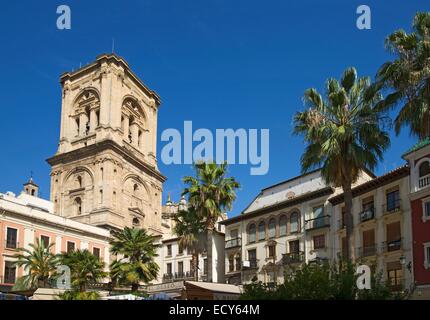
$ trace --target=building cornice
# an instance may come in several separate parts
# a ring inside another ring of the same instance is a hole
[[[410,168],[406,165],[404,165],[376,178],[364,183],[357,186],[352,189],[353,198],[361,195],[393,182],[401,179],[408,176],[410,172]],[[329,200],[333,206],[337,205],[344,202],[344,193],[335,196],[329,199]]]
[[[58,154],[46,160],[52,167],[59,164],[64,164],[79,160],[89,156],[93,156],[103,151],[108,150],[112,150],[122,156],[127,161],[131,163],[139,169],[143,171],[149,175],[154,177],[162,183],[166,181],[166,177],[161,174],[155,167],[151,166],[137,157],[130,151],[122,147],[115,142],[111,140],[103,140],[103,141],[65,153]]]
[[[154,99],[156,103],[157,107],[161,104],[160,96],[154,91],[148,88],[137,76],[131,69],[125,59],[117,55],[112,53],[113,54],[104,54],[97,56],[96,61],[82,67],[75,71],[71,72],[67,72],[63,73],[60,77],[60,82],[63,86],[67,80],[72,81],[77,78],[81,77],[83,73],[87,73],[92,71],[98,68],[105,62],[110,63],[114,63],[121,66],[125,71],[129,78],[149,97]]]
[[[220,224],[229,225],[245,220],[257,217],[271,212],[288,208],[307,201],[315,199],[332,194],[335,189],[329,186],[321,189],[298,196],[297,197],[262,208],[246,213],[242,213],[241,215],[219,222]]]

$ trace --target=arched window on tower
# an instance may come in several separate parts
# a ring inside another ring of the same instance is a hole
[[[74,199],[74,203],[75,213],[77,215],[81,215],[82,213],[82,201],[80,197],[78,197]]]

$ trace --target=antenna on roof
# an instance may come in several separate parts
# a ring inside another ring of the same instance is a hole
[[[114,53],[115,47],[115,40],[116,39],[112,38],[112,53]]]

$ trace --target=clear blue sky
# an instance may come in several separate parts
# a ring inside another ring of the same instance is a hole
[[[302,95],[306,88],[313,87],[321,88],[326,78],[333,76],[338,77],[346,67],[356,66],[360,75],[374,75],[378,67],[390,57],[383,45],[385,36],[401,27],[409,30],[415,11],[430,11],[430,2],[421,0],[365,1],[328,0],[324,1],[295,0],[291,1],[210,0],[180,1],[152,0],[130,1],[5,1],[0,12],[1,66],[0,88],[1,96],[0,131],[2,135],[0,165],[0,191],[19,192],[32,171],[44,197],[49,198],[49,167],[45,160],[56,152],[59,135],[61,97],[59,75],[92,61],[98,54],[111,51],[111,41],[115,38],[116,53],[124,57],[146,84],[160,95],[163,102],[159,114],[159,133],[166,128],[182,128],[184,120],[192,120],[195,128],[270,128],[270,172],[264,176],[249,176],[249,166],[231,166],[231,173],[243,184],[231,215],[240,213],[258,193],[260,189],[299,174],[300,168],[299,160],[303,149],[301,138],[291,136],[293,114],[302,108]],[[385,155],[385,160],[375,172],[381,174],[403,163],[400,155],[414,143],[406,130],[398,137],[392,136],[392,145]],[[181,177],[192,173],[190,166],[166,166],[160,163],[160,171],[169,178],[164,187],[164,201],[169,191],[178,200],[182,188]],[[62,4],[70,5],[72,12],[72,31],[56,30],[56,7]],[[368,4],[372,11],[372,29],[361,31],[356,28],[356,8],[361,4]]]

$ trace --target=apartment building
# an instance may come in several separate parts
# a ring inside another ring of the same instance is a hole
[[[233,284],[248,283],[253,280],[258,280],[268,284],[282,283],[286,272],[291,268],[305,262],[315,262],[327,260],[333,257],[336,250],[333,246],[332,231],[334,221],[332,217],[332,204],[328,201],[330,197],[341,193],[341,189],[326,185],[323,180],[320,169],[315,171],[296,177],[264,189],[240,215],[222,222],[226,227],[225,258],[226,282]],[[373,173],[363,171],[356,184],[361,184],[374,178]]]
[[[411,209],[412,239],[413,259],[412,263],[414,279],[416,287],[414,293],[413,298],[418,299],[430,299],[430,140],[427,138],[416,145],[402,156],[408,162],[410,169],[410,192],[409,197]]]
[[[409,199],[409,167],[405,165],[353,188],[353,202],[352,207],[353,229],[351,241],[353,249],[350,256],[356,261],[374,267],[374,272],[382,272],[384,278],[393,291],[410,290],[413,284],[412,263],[413,259],[412,254],[411,211]],[[331,229],[334,249],[332,258],[340,258],[345,255],[346,245],[346,233],[344,221],[344,195],[340,194],[329,199],[333,207],[333,220],[336,221],[335,227]]]
[[[158,252],[158,261],[160,268],[159,276],[154,285],[147,286],[150,293],[163,292],[167,293],[173,297],[180,297],[185,281],[192,281],[196,280],[204,282],[224,283],[224,231],[225,227],[221,223],[216,223],[212,236],[212,245],[206,246],[206,235],[202,235],[200,246],[200,253],[198,257],[198,270],[195,271],[192,264],[192,254],[185,248],[180,248],[178,236],[174,233],[175,221],[175,215],[181,210],[186,210],[188,205],[185,197],[182,197],[179,202],[173,202],[169,195],[166,203],[162,208],[162,221],[163,235]],[[219,222],[227,218],[225,214],[219,220]]]
[[[57,254],[63,252],[69,252],[78,249],[87,249],[95,255],[101,258],[105,263],[107,269],[110,260],[109,245],[109,239],[110,235],[108,230],[74,221],[54,214],[54,203],[38,197],[38,187],[31,178],[24,186],[24,191],[18,196],[10,192],[0,194],[0,291],[7,291],[11,289],[19,277],[23,276],[27,271],[14,265],[16,249],[21,248],[31,249],[29,244],[34,244],[38,238],[46,246],[53,243],[52,253]]]

